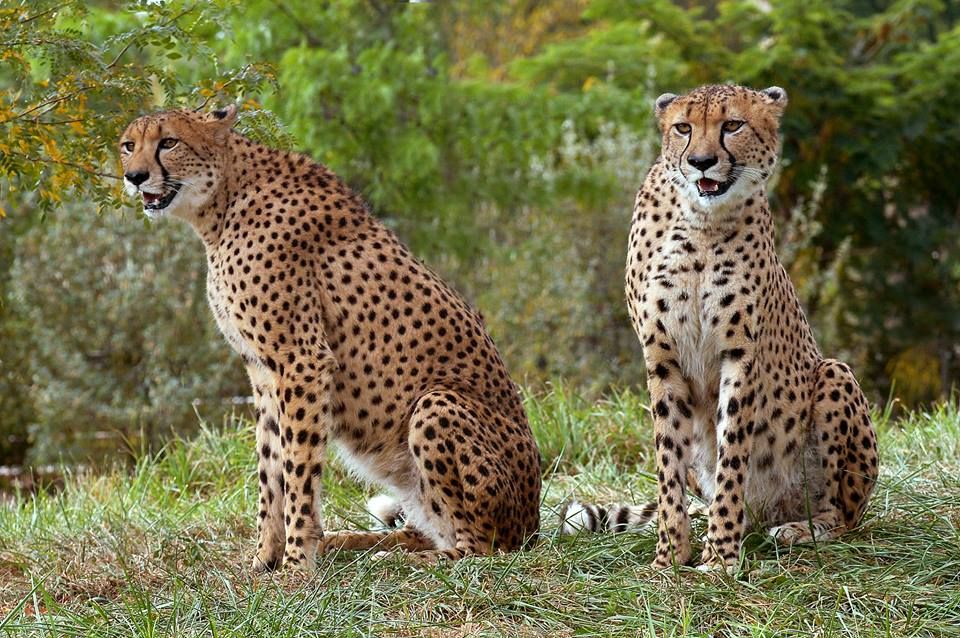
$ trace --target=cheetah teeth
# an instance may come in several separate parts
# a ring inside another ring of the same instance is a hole
[[[719,190],[720,186],[719,182],[708,178],[701,178],[697,183],[699,189],[703,192],[715,192]]]

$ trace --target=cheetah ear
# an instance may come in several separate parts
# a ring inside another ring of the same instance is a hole
[[[654,111],[656,116],[660,117],[668,106],[677,98],[677,95],[672,93],[664,93],[657,98],[654,102]]]
[[[209,123],[217,129],[215,135],[218,141],[223,141],[237,120],[238,114],[238,110],[236,104],[229,104],[223,108],[215,110],[209,113],[206,118]]]
[[[773,86],[760,91],[760,92],[763,97],[764,102],[774,107],[778,115],[782,115],[788,103],[788,99],[786,91],[782,88],[777,86]]]

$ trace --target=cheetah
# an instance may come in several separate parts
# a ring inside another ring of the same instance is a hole
[[[636,196],[626,264],[626,295],[631,322],[642,344],[654,426],[658,493],[656,504],[606,508],[573,502],[565,509],[563,530],[623,531],[657,520],[656,568],[688,563],[691,559],[690,526],[685,489],[700,498],[707,510],[707,532],[701,559],[702,569],[737,569],[742,539],[752,525],[770,526],[769,533],[780,544],[825,541],[855,527],[861,519],[878,476],[878,449],[867,403],[849,366],[821,355],[792,283],[775,253],[773,224],[765,190],[779,152],[779,123],[787,103],[787,93],[778,86],[759,91],[737,86],[704,86],[685,95],[663,94],[653,105],[662,135],[662,150]]]
[[[148,218],[171,216],[188,222],[202,241],[208,266],[207,297],[218,327],[247,368],[255,401],[259,494],[258,544],[252,567],[257,572],[284,567],[314,571],[317,556],[332,550],[407,549],[415,560],[433,562],[519,549],[533,539],[539,528],[540,458],[516,385],[512,382],[479,314],[408,251],[395,235],[369,213],[366,204],[331,171],[303,155],[269,148],[234,132],[236,106],[205,113],[177,109],[143,116],[129,124],[119,144],[126,192],[141,199]],[[319,515],[325,449],[329,443],[358,478],[388,488],[403,511],[404,527],[382,531],[324,532]]]

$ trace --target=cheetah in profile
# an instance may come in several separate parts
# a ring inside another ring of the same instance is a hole
[[[787,103],[787,93],[777,86],[758,92],[740,86],[705,86],[683,96],[663,94],[654,103],[662,135],[662,151],[636,197],[626,265],[626,294],[630,318],[643,347],[654,424],[658,491],[656,504],[607,508],[573,503],[565,509],[565,532],[581,529],[620,531],[658,518],[657,567],[688,563],[691,557],[686,488],[708,506],[708,527],[702,557],[703,568],[731,568],[738,565],[742,540],[751,523],[771,526],[770,535],[783,544],[828,540],[858,525],[878,476],[878,451],[867,403],[849,366],[821,355],[792,284],[774,249],[774,230],[765,190],[779,151],[779,122]]]
[[[479,316],[463,299],[409,253],[405,246],[369,213],[363,201],[329,170],[304,156],[264,147],[232,131],[238,112],[233,106],[207,114],[178,109],[140,117],[129,124],[119,144],[126,191],[141,198],[146,214],[153,218],[169,215],[188,221],[202,241],[208,264],[207,298],[221,331],[246,364],[255,397],[260,510],[254,570],[271,570],[283,565],[313,570],[316,555],[333,549],[406,548],[425,561],[518,549],[534,536],[539,527],[540,459],[518,392]],[[402,508],[405,527],[386,531],[324,533],[319,516],[324,451],[332,443],[345,463],[362,479],[389,488]]]

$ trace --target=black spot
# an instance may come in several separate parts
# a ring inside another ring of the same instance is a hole
[[[735,361],[740,360],[745,354],[744,348],[732,348],[724,351],[722,357]]]
[[[663,417],[667,417],[669,414],[669,408],[663,400],[661,400],[656,403],[655,409],[658,416]]]
[[[735,398],[731,398],[728,403],[727,408],[727,414],[731,416],[736,414],[739,410],[739,401]]]

